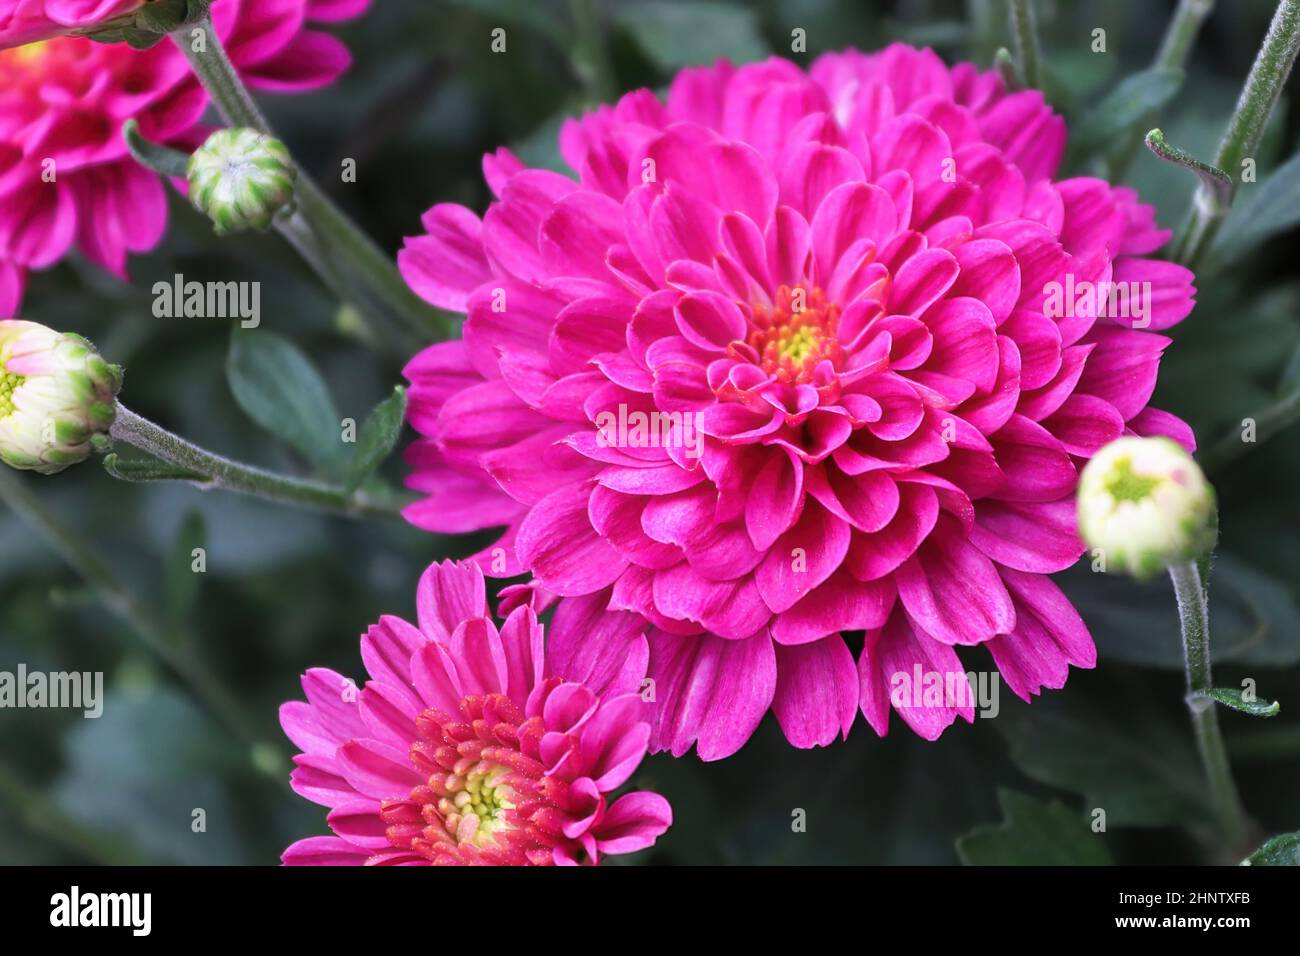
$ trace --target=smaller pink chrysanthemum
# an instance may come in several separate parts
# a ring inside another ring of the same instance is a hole
[[[419,627],[387,615],[361,638],[361,653],[371,678],[359,692],[351,681],[328,669],[309,669],[302,681],[307,700],[284,703],[279,716],[287,736],[302,749],[290,781],[297,794],[331,808],[327,820],[335,835],[306,838],[290,846],[281,857],[286,865],[532,865],[598,863],[601,857],[648,848],[671,823],[671,809],[663,796],[636,791],[612,800],[608,796],[627,781],[646,754],[650,730],[640,688],[647,655],[644,639],[632,643],[621,671],[591,672],[590,662],[567,653],[573,642],[553,631],[545,654],[542,628],[530,607],[516,607],[499,630],[489,616],[482,571],[475,565],[446,562],[428,568],[416,594]],[[585,624],[571,617],[557,620],[560,631]]]

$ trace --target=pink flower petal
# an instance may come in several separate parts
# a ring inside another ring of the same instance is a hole
[[[960,535],[949,518],[938,522],[935,532],[912,558],[902,564],[895,575],[899,595],[910,616],[934,638],[947,644],[973,644],[988,640],[1000,633],[1008,633],[1015,625],[1015,611],[1011,600],[992,562]]]
[[[436,306],[459,311],[465,310],[470,291],[491,277],[482,242],[482,223],[471,211],[455,204],[442,204],[432,208],[422,219],[427,234],[407,239],[398,257],[398,264],[403,276],[414,291]]]
[[[651,631],[649,676],[655,681],[656,715],[650,749],[670,751],[675,756],[683,756],[694,744],[700,759],[710,761],[730,756],[744,744],[770,706],[775,689],[776,665],[771,639],[764,633],[740,642],[706,636],[684,637]]]
[[[792,745],[801,748],[830,745],[839,736],[846,739],[858,708],[859,683],[853,658],[842,638],[835,636],[827,639],[792,647],[777,646],[778,678],[773,703],[773,710],[784,733]]]

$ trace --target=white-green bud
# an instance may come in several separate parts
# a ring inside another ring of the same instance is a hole
[[[116,415],[116,396],[122,384],[122,368],[107,363],[87,340],[76,334],[58,332],[33,322],[12,319],[0,321],[0,460],[15,468],[53,474],[88,457],[96,437],[108,433]]]
[[[1107,569],[1125,571],[1139,578],[1147,578],[1174,564],[1196,559],[1213,547],[1217,533],[1215,496],[1200,467],[1181,445],[1165,437],[1123,437],[1104,446],[1085,466],[1078,485],[1078,526],[1080,535],[1090,549],[1100,549]]]
[[[218,130],[191,156],[187,168],[189,196],[194,206],[213,221],[217,233],[223,235],[251,228],[264,230],[270,226],[275,215],[292,200],[297,173],[287,148],[278,140],[248,127]]]

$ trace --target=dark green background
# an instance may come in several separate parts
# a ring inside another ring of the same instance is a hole
[[[363,678],[356,638],[381,612],[412,616],[416,579],[431,559],[469,554],[485,541],[433,537],[392,522],[353,522],[178,485],[119,484],[92,461],[53,479],[23,479],[47,505],[78,526],[132,587],[177,618],[178,639],[227,685],[273,749],[256,754],[223,728],[22,522],[0,509],[0,669],[104,670],[111,697],[99,721],[62,711],[0,711],[0,863],[88,862],[273,863],[291,840],[324,831],[324,810],[294,796],[286,786],[288,746],[275,721],[279,702],[298,695],[297,674],[317,663]],[[956,863],[960,835],[1002,821],[999,787],[1035,798],[1007,797],[1017,826],[964,844],[972,860],[1193,863],[1230,857],[1202,842],[1205,802],[1183,707],[1178,636],[1169,586],[1102,579],[1083,571],[1063,576],[1099,643],[1101,666],[1028,708],[1003,691],[1001,718],[954,726],[937,744],[916,739],[897,719],[883,741],[859,720],[848,742],[808,753],[789,748],[770,717],[739,755],[719,764],[653,757],[632,781],[671,799],[677,823],[655,849],[632,859],[660,863]],[[389,250],[436,200],[485,206],[480,154],[507,143],[533,164],[558,164],[553,137],[563,116],[635,86],[663,87],[677,67],[726,55],[744,61],[788,49],[791,28],[807,30],[808,55],[852,45],[870,51],[897,39],[935,46],[948,62],[973,57],[988,65],[996,47],[1009,44],[1002,2],[591,3],[599,36],[574,28],[568,3],[378,0],[372,14],[343,31],[357,62],[340,85],[305,97],[261,97],[290,148]],[[401,356],[377,353],[341,328],[336,305],[275,235],[221,240],[179,200],[164,245],[133,263],[130,287],[74,261],[31,279],[26,317],[89,336],[128,370],[123,402],[212,449],[287,472],[305,465],[241,414],[224,379],[230,324],[212,320],[152,318],[150,288],[159,279],[261,279],[263,326],[294,340],[324,373],[341,414],[359,419],[400,380]],[[1300,829],[1300,675],[1298,430],[1290,430],[1218,473],[1225,555],[1212,586],[1218,685],[1255,678],[1261,696],[1282,700],[1282,715],[1268,722],[1225,711],[1222,718],[1246,802],[1264,833]],[[1204,443],[1300,383],[1294,232],[1281,232],[1198,279],[1200,305],[1173,334],[1156,403],[1191,420]],[[1173,2],[1038,3],[1053,99],[1074,124],[1124,77],[1150,63]],[[1228,0],[1205,26],[1184,89],[1158,114],[1169,140],[1209,158],[1270,17],[1272,3]],[[1195,179],[1141,152],[1128,175],[1167,226],[1180,222]],[[1258,158],[1261,181],[1296,150],[1296,112],[1285,98]],[[209,553],[207,574],[188,574],[189,550],[200,539]],[[1293,176],[1270,206],[1295,208],[1300,185]],[[342,186],[337,172],[344,157],[358,160],[359,182]],[[507,27],[508,53],[489,53],[489,30]],[[1085,826],[1094,807],[1107,810],[1107,833],[1095,835]],[[1093,28],[1107,29],[1108,54],[1089,51]],[[191,833],[191,810],[206,810],[207,833]],[[794,809],[807,811],[807,833],[791,832]],[[403,467],[395,457],[384,473],[399,482]],[[976,651],[967,664],[985,670],[989,659]]]

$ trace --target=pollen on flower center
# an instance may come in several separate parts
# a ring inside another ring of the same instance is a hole
[[[504,778],[508,773],[507,768],[481,760],[464,770],[447,775],[442,784],[449,793],[438,800],[438,811],[443,819],[446,832],[460,843],[472,842],[479,846],[489,843],[495,830],[508,825],[504,814],[515,807],[514,792]],[[469,761],[463,760],[457,763],[458,768]]]
[[[11,372],[0,373],[0,419],[5,418],[14,412],[13,393],[25,382],[25,377]]]
[[[1134,473],[1130,459],[1123,459],[1116,462],[1112,473],[1106,483],[1106,489],[1116,501],[1128,501],[1137,502],[1148,498],[1161,481],[1159,477],[1146,476]]]
[[[415,720],[419,736],[410,749],[411,763],[427,782],[413,788],[406,800],[385,801],[380,812],[391,845],[416,851],[433,862],[521,864],[534,853],[549,854],[550,843],[536,826],[536,813],[554,813],[554,806],[540,764],[520,752],[520,736],[539,732],[503,694],[464,698],[455,716],[428,709]]]
[[[774,302],[769,306],[761,303],[753,305],[753,327],[745,342],[754,350],[764,371],[785,383],[802,383],[810,381],[817,364],[828,359],[837,368],[844,353],[837,339],[839,307],[827,301],[820,287],[810,290],[782,285],[778,290]]]

